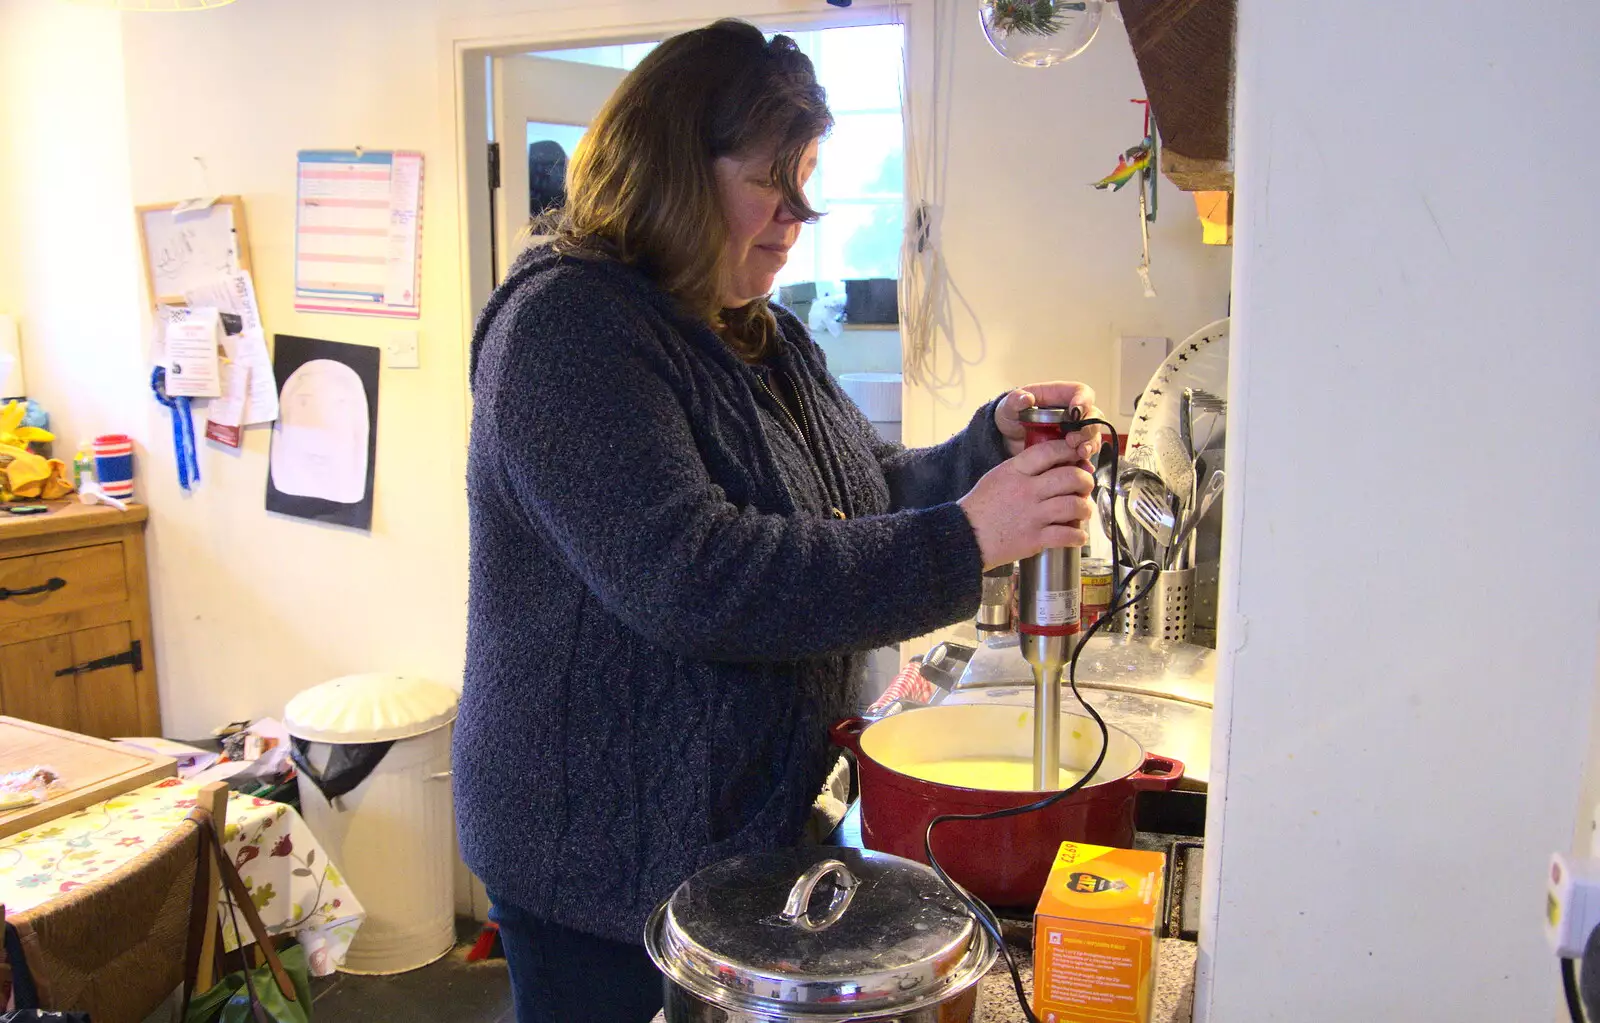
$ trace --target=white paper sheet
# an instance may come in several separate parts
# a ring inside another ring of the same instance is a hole
[[[124,737],[115,739],[117,743],[134,747],[156,755],[170,757],[178,762],[178,773],[181,778],[188,779],[208,769],[220,759],[218,753],[157,737]]]
[[[223,346],[231,362],[249,368],[249,389],[242,420],[242,426],[274,422],[279,416],[278,389],[264,335],[260,329],[247,329],[242,333],[224,339]]]
[[[190,289],[184,293],[184,298],[190,307],[215,307],[221,312],[230,313],[240,317],[245,330],[262,331],[262,322],[250,272],[240,270],[222,275]]]
[[[166,390],[170,396],[213,397],[221,394],[218,348],[220,322],[218,310],[213,307],[191,307],[187,318],[169,323],[165,331],[165,362],[167,371]]]

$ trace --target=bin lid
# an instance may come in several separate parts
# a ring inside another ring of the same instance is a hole
[[[459,695],[452,687],[418,677],[375,673],[340,677],[303,691],[289,701],[283,721],[290,735],[312,741],[340,744],[392,741],[420,735],[448,725],[456,718]]]

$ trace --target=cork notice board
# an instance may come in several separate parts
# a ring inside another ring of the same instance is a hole
[[[167,203],[136,207],[149,299],[153,305],[183,305],[185,291],[214,283],[223,274],[251,268],[243,202],[239,196],[225,196],[196,210],[193,203]]]

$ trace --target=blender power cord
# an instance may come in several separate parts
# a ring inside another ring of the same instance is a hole
[[[1587,1023],[1580,996],[1575,962],[1574,958],[1562,957],[1560,966],[1568,1012],[1573,1023]]]
[[[1076,670],[1079,656],[1089,640],[1119,614],[1129,610],[1146,597],[1159,578],[1161,567],[1153,560],[1145,560],[1130,568],[1121,585],[1115,587],[1108,611],[1083,634],[1075,647],[1068,665],[1068,683],[1075,697],[1095,723],[1100,733],[1100,749],[1091,767],[1069,787],[1031,804],[976,814],[949,814],[937,816],[930,822],[925,835],[924,848],[928,863],[944,886],[969,909],[1005,959],[1021,1010],[1028,1023],[1041,1023],[1030,1006],[1017,966],[1005,941],[999,920],[990,908],[953,881],[938,862],[931,847],[934,829],[945,822],[994,820],[1041,811],[1073,795],[1087,786],[1103,763],[1109,748],[1109,731],[1101,715],[1082,698],[1076,683]],[[1084,419],[1072,424],[1079,428],[1097,424],[1110,433],[1114,481],[1120,475],[1119,439],[1115,426],[1102,419]],[[1114,574],[1122,562],[1122,550],[1117,529],[1111,531]],[[1150,577],[1131,599],[1123,600],[1139,573],[1150,572]]]

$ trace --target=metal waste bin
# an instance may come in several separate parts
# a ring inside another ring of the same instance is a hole
[[[393,974],[417,968],[441,958],[454,947],[454,892],[455,838],[450,777],[451,726],[457,714],[458,693],[450,687],[424,679],[393,675],[369,674],[338,678],[300,693],[286,707],[284,721],[292,740],[291,754],[298,767],[301,814],[368,913],[340,969],[351,974]]]

